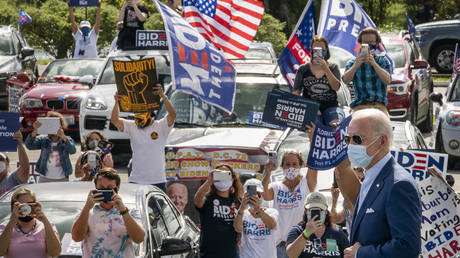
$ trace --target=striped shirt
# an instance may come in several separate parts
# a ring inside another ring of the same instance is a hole
[[[387,99],[387,86],[382,82],[377,73],[371,64],[363,63],[357,70],[353,78],[354,97],[355,97],[354,101],[350,105],[351,109],[352,108],[365,102],[378,102],[382,103],[386,106],[388,102]],[[385,56],[375,56],[374,58],[377,64],[384,69],[391,75],[391,68],[390,63]],[[355,62],[356,58],[353,58],[347,62],[346,67],[346,71],[350,69]]]

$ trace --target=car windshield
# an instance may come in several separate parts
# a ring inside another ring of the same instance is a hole
[[[454,86],[453,87],[452,94],[450,100],[451,101],[460,101],[460,76],[457,76],[456,82]]]
[[[279,85],[269,85],[237,83],[236,89],[234,109],[231,115],[217,107],[208,104],[195,96],[178,91],[172,91],[169,97],[172,103],[177,110],[176,125],[183,124],[203,126],[236,125],[246,125],[251,124],[255,121],[250,121],[251,115],[255,112],[263,112],[268,92]],[[163,117],[166,113],[164,106],[160,112],[159,117]],[[288,87],[284,85],[280,87],[282,90],[289,91]]]
[[[70,59],[66,60],[59,60],[51,62],[41,76],[45,78],[38,82],[43,82],[47,80],[56,76],[69,76],[82,77],[86,75],[90,75],[96,78],[100,71],[105,60],[92,59],[94,60],[88,59]]]
[[[353,55],[339,48],[333,46],[329,46],[331,58],[327,61],[334,63],[338,65],[340,69],[345,69],[347,61],[348,62],[352,57],[353,59]]]
[[[246,59],[273,59],[273,58],[268,48],[249,48],[248,52],[247,53],[244,57]]]
[[[97,84],[98,85],[103,85],[116,84],[115,79],[113,67],[113,60],[120,61],[130,61],[141,60],[154,57],[155,59],[156,70],[158,74],[159,78],[159,82],[164,85],[170,84],[170,77],[169,60],[166,55],[159,55],[155,56],[151,55],[150,56],[140,55],[128,55],[130,56],[125,56],[111,57],[107,62],[103,71],[101,78]]]
[[[389,55],[392,59],[394,64],[394,68],[401,68],[405,67],[406,63],[406,57],[404,49],[404,46],[399,44],[386,44],[385,46],[387,50]]]
[[[0,34],[0,55],[13,55],[14,53],[13,48],[12,35],[9,33],[2,33],[4,34]]]

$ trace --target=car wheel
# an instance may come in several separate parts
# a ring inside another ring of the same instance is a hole
[[[424,133],[428,133],[432,131],[433,127],[433,104],[431,100],[429,100],[429,108],[428,113],[426,116],[425,120],[418,126],[421,132]]]
[[[453,62],[455,51],[455,45],[453,44],[444,44],[436,48],[431,56],[431,62],[434,66],[439,74],[448,74],[452,73]]]

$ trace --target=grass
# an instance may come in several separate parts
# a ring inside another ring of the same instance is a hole
[[[433,76],[433,81],[436,82],[449,82],[451,79],[451,77],[443,77]]]

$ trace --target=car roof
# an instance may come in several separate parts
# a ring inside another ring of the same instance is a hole
[[[29,189],[35,193],[38,201],[43,202],[65,201],[70,202],[85,202],[90,189],[95,189],[94,182],[56,182],[54,183],[48,183],[28,184],[20,185],[12,189],[8,192],[4,194],[0,200],[0,202],[10,202],[11,196],[17,188],[22,188]],[[140,194],[145,195],[149,192],[154,191],[162,191],[151,185],[144,185],[129,183],[122,183],[120,186],[120,195],[125,203],[135,203],[136,195]]]

